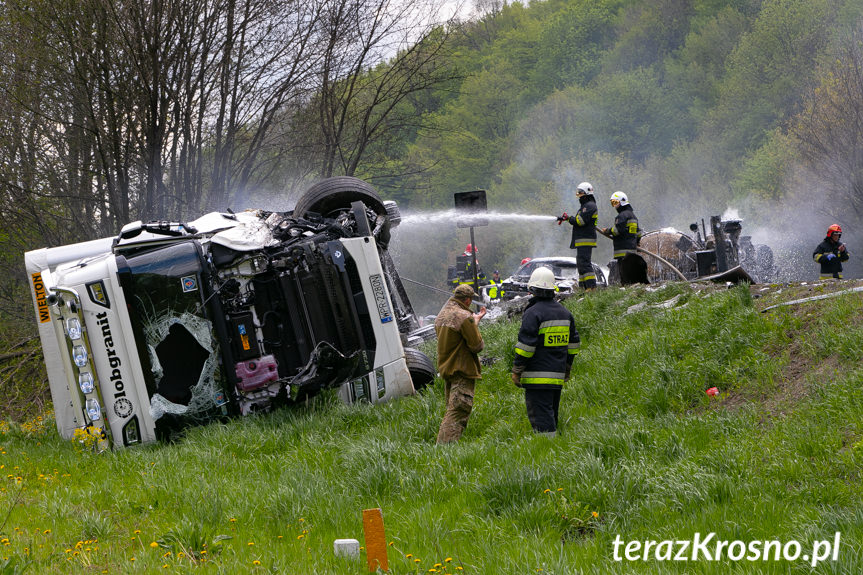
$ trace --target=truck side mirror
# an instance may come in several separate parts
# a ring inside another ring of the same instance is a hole
[[[140,220],[125,225],[121,230],[119,235],[119,239],[127,239],[132,238],[138,235],[142,232],[144,228],[144,224]]]

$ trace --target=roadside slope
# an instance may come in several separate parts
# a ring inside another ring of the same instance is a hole
[[[361,509],[383,508],[392,573],[856,573],[863,562],[863,403],[859,389],[861,379],[863,296],[838,297],[762,313],[760,309],[809,287],[731,288],[671,284],[598,291],[566,302],[576,317],[584,344],[572,379],[563,393],[561,433],[553,440],[531,434],[521,393],[507,377],[519,318],[484,324],[486,366],[469,426],[460,443],[439,448],[433,444],[442,411],[442,386],[438,383],[424,394],[379,407],[339,405],[330,395],[314,401],[311,406],[194,429],[176,443],[96,455],[57,438],[51,424],[4,425],[0,463],[10,474],[0,505],[10,514],[0,533],[8,541],[7,556],[32,561],[34,572],[78,572],[83,565],[97,572],[149,572],[203,568],[206,572],[365,573],[365,562],[333,558],[333,539],[362,536]],[[717,539],[798,541],[807,554],[814,541],[842,536],[838,559],[811,567],[805,561],[708,561],[614,560],[614,541],[686,540],[713,532]],[[711,399],[704,390],[716,386],[721,395]]]

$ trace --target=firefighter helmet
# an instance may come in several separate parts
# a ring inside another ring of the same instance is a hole
[[[467,255],[471,255],[475,250],[474,246],[471,244],[467,244],[465,248],[464,253]]]
[[[531,259],[530,257],[526,257],[521,260],[521,264],[519,265],[523,265],[529,262]]]
[[[536,293],[535,290],[549,290],[553,292],[555,289],[555,278],[552,270],[546,267],[539,267],[532,272],[528,282],[528,290],[532,293]]]
[[[841,236],[842,232],[841,226],[838,224],[833,224],[828,227],[827,234],[827,238],[834,239],[834,236]]]
[[[593,187],[590,183],[585,181],[585,182],[580,183],[577,187],[576,191],[576,195],[584,194],[589,195],[593,195],[594,191]]]
[[[612,203],[616,201],[621,205],[625,206],[629,204],[628,197],[624,192],[620,191],[616,191],[611,195],[610,200]]]

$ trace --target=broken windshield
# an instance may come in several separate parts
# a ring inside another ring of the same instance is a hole
[[[118,266],[137,340],[150,402],[150,412],[159,427],[159,420],[168,415],[167,420],[173,423],[177,418],[203,416],[220,404],[221,386],[217,381],[218,349],[212,331],[212,323],[206,316],[201,285],[202,266],[197,244],[191,240],[126,258],[118,255]]]

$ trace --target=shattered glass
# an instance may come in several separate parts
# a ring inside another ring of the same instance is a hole
[[[206,353],[202,368],[196,382],[189,387],[190,397],[187,403],[172,401],[157,391],[152,395],[150,410],[153,419],[157,420],[167,413],[175,415],[188,415],[205,412],[214,407],[214,399],[220,392],[220,387],[217,382],[215,374],[219,364],[218,351],[212,338],[212,325],[210,321],[189,313],[184,313],[179,315],[167,314],[154,318],[143,326],[151,361],[153,376],[156,381],[164,381],[165,372],[156,349],[162,342],[166,341],[175,325],[181,325],[193,337],[195,341]]]

